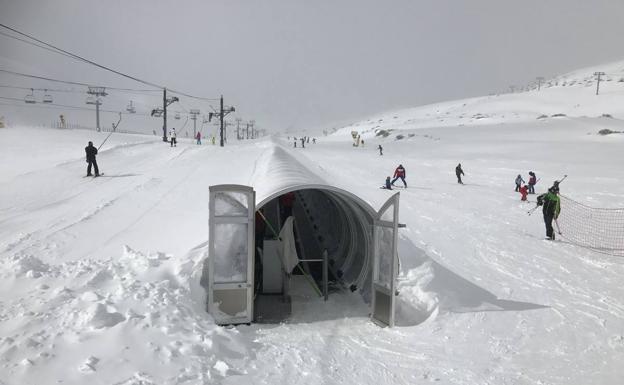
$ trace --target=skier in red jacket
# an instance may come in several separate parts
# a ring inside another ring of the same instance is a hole
[[[401,179],[403,183],[405,188],[407,188],[407,184],[405,180],[406,174],[405,168],[400,164],[396,169],[394,173],[394,178],[391,183],[394,187],[394,183],[400,178]]]
[[[528,187],[527,183],[526,185],[525,183],[519,190],[519,191],[521,195],[521,201],[527,201]]]

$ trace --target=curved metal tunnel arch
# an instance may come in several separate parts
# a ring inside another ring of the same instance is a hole
[[[371,205],[351,192],[330,185],[318,184],[297,184],[273,191],[256,204],[257,211],[280,196],[289,192],[302,193],[309,191],[322,192],[339,210],[337,220],[341,221],[343,232],[339,238],[341,242],[334,254],[328,256],[335,261],[332,267],[335,273],[339,271],[344,282],[357,288],[367,302],[370,298],[370,282],[372,266],[372,228],[377,212]]]

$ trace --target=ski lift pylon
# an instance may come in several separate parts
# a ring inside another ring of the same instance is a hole
[[[34,95],[34,89],[31,88],[31,94],[26,95],[24,99],[25,103],[30,104],[35,104],[36,102]]]

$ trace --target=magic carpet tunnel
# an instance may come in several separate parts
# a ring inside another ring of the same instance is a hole
[[[357,292],[369,305],[372,320],[382,325],[392,326],[394,322],[394,298],[398,259],[397,252],[398,200],[399,194],[395,194],[378,210],[351,192],[328,184],[277,145],[256,163],[256,179],[266,181],[268,173],[277,183],[257,183],[252,186],[234,185],[210,186],[209,250],[207,290],[207,309],[219,324],[262,322],[276,323],[287,321],[291,315],[291,297],[299,285],[308,286],[318,293],[320,298],[344,292]]]

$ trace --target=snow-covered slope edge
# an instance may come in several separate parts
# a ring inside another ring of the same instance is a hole
[[[349,135],[351,131],[358,131],[364,139],[374,136],[383,130],[387,132],[391,130],[407,131],[424,128],[508,124],[523,122],[534,122],[538,124],[543,121],[566,118],[577,118],[624,119],[624,105],[621,101],[624,96],[624,61],[578,70],[546,80],[542,83],[540,89],[535,85],[522,92],[492,95],[439,103],[389,112],[337,129],[333,137],[340,138]],[[606,73],[601,77],[600,94],[596,95],[596,71]],[[606,121],[606,126],[613,123]]]

